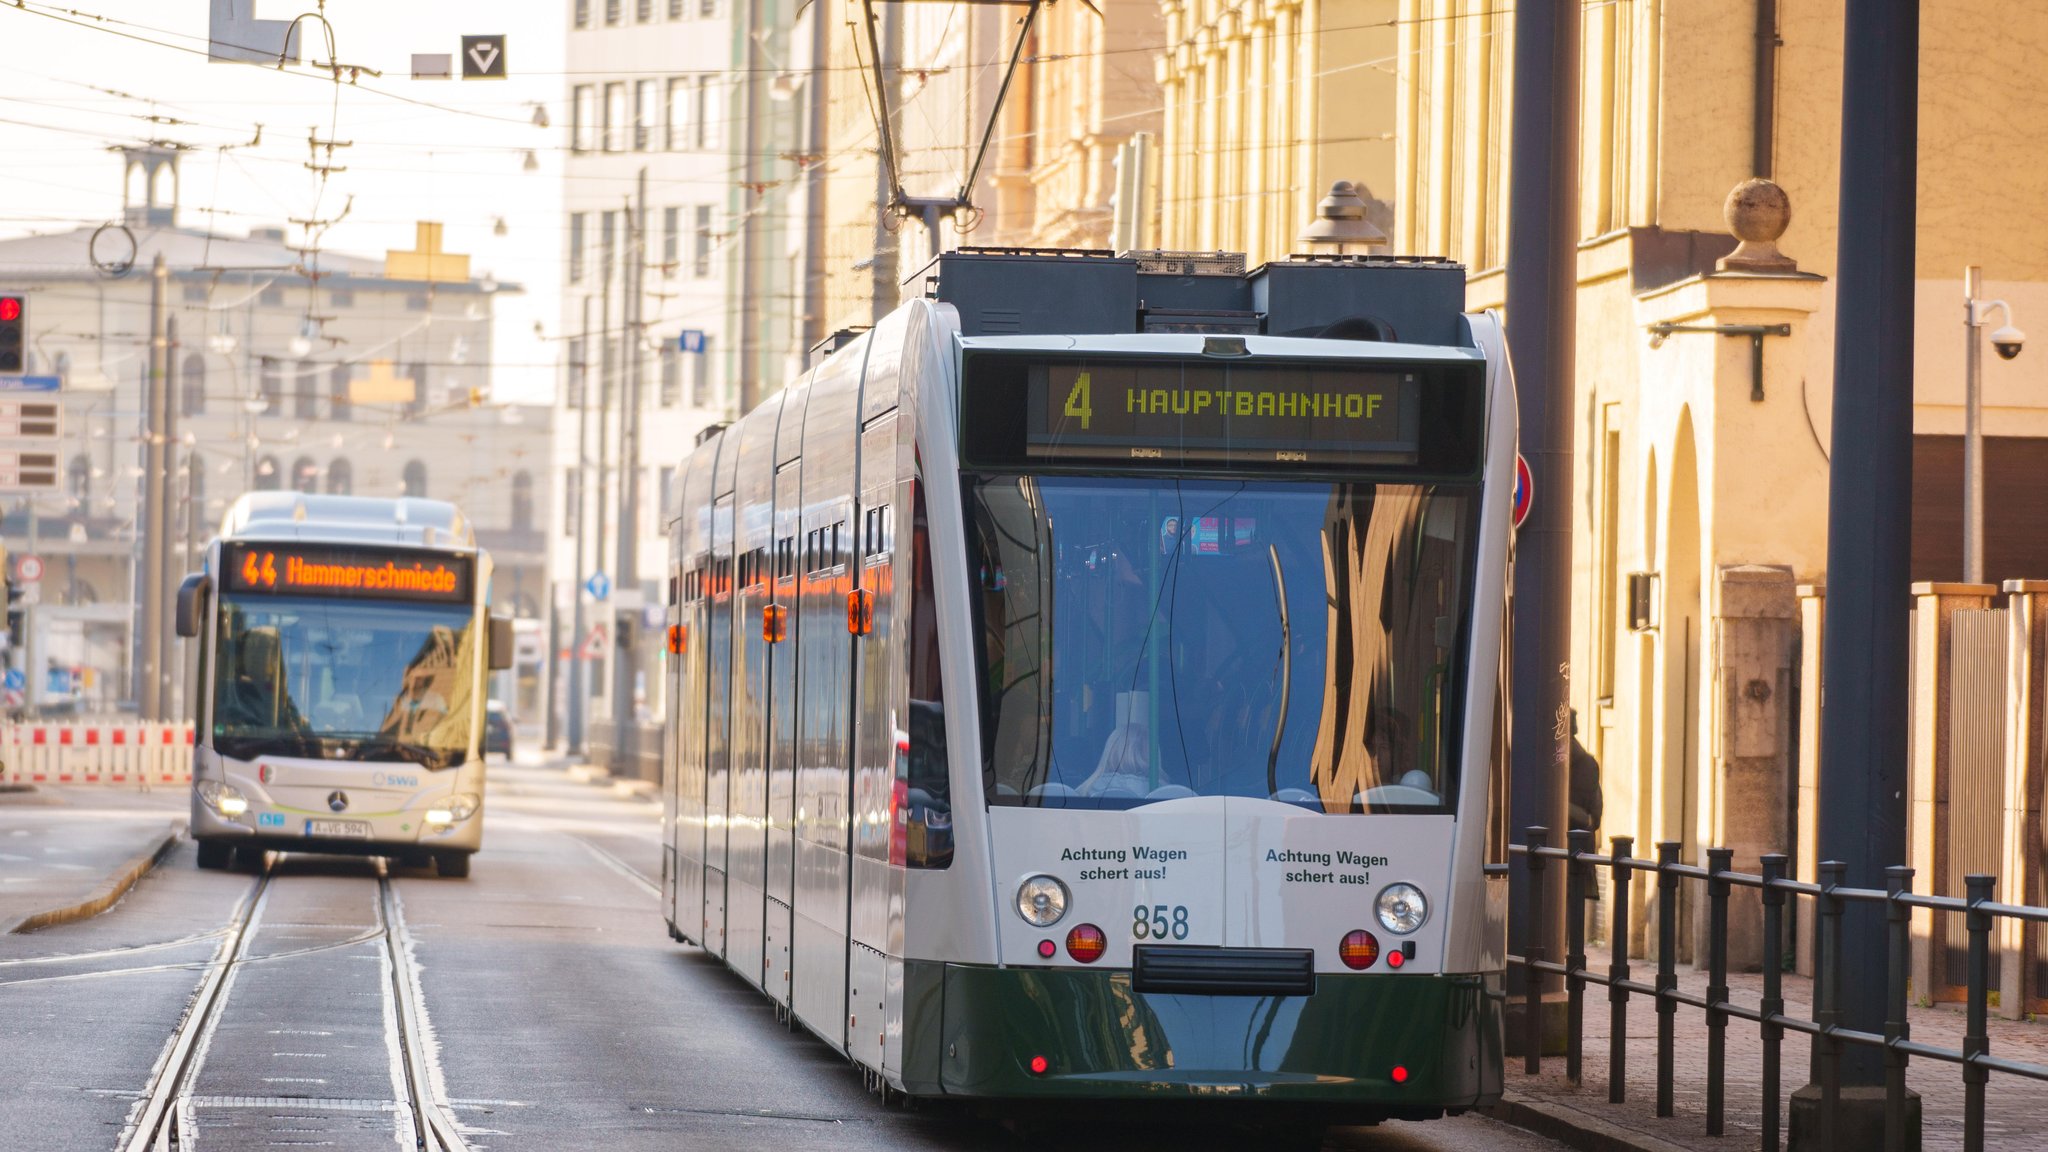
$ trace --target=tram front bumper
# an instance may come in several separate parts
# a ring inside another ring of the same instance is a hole
[[[1322,974],[1308,996],[1239,996],[1144,993],[1133,990],[1129,971],[1006,968],[944,965],[937,1087],[947,1095],[1007,1098],[1034,1097],[1245,1100],[1336,1105],[1394,1116],[1490,1104],[1500,1096],[1503,1052],[1500,1008],[1480,976]],[[1044,1072],[1033,1072],[1034,1057],[1044,1057]]]

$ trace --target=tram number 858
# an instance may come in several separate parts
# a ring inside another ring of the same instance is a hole
[[[1189,910],[1183,905],[1168,906],[1161,904],[1149,906],[1139,905],[1134,908],[1132,931],[1134,939],[1185,940],[1189,933]]]

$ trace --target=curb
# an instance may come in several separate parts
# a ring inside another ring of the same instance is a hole
[[[1483,1111],[1496,1120],[1558,1142],[1581,1152],[1691,1152],[1684,1146],[1601,1119],[1571,1107],[1539,1101],[1515,1092],[1504,1092],[1501,1103]]]
[[[615,794],[628,797],[652,800],[658,788],[658,782],[631,777],[616,777],[604,768],[589,764],[571,763],[563,769],[569,778],[578,782],[607,788]]]
[[[0,928],[0,934],[22,934],[91,918],[105,911],[118,901],[176,845],[184,832],[184,822],[172,821],[148,847],[125,862],[115,874],[86,899],[69,905],[28,914]]]

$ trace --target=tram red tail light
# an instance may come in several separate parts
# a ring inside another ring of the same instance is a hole
[[[1083,923],[1070,930],[1066,940],[1066,949],[1071,958],[1084,964],[1096,962],[1105,952],[1107,944],[1106,936],[1098,926]]]
[[[1392,1068],[1390,1075],[1392,1080],[1396,1084],[1405,1084],[1409,1078],[1409,1073],[1405,1066],[1401,1065],[1397,1065]]]
[[[687,630],[685,625],[670,625],[667,630],[667,649],[670,655],[681,655],[686,651],[687,643]]]
[[[873,628],[874,594],[869,590],[856,588],[848,592],[846,600],[847,629],[850,634],[857,636],[869,635]]]
[[[1044,959],[1051,959],[1057,954],[1057,946],[1052,939],[1040,940],[1037,946],[1037,954]]]
[[[1390,968],[1399,968],[1404,965],[1406,958],[1403,951],[1398,949],[1389,952],[1387,956],[1387,963]]]
[[[1349,932],[1341,939],[1338,958],[1348,967],[1355,970],[1362,970],[1370,967],[1377,961],[1381,948],[1376,937],[1368,931],[1360,929]]]
[[[1050,1065],[1049,1061],[1044,1055],[1035,1055],[1030,1058],[1028,1065],[1032,1075],[1043,1075],[1048,1072]]]
[[[779,604],[768,604],[763,607],[762,624],[762,632],[763,640],[768,643],[779,643],[786,638],[786,607]]]

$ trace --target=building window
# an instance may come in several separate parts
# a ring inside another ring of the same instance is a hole
[[[204,357],[196,352],[185,356],[180,378],[181,414],[187,416],[204,415],[206,404],[205,382],[206,368]]]
[[[407,296],[405,302],[405,308],[409,311],[422,312],[429,311],[431,302],[428,295],[424,293],[414,293]]]
[[[205,303],[210,293],[210,287],[205,284],[187,284],[182,287],[182,299],[187,303]]]
[[[511,483],[511,507],[510,528],[516,532],[531,532],[534,510],[533,479],[531,473],[521,469],[513,475]]]
[[[276,415],[282,415],[282,379],[279,365],[273,358],[263,357],[259,363],[259,395],[267,404],[266,413]]]
[[[352,465],[348,458],[336,458],[330,465],[327,472],[326,489],[329,494],[346,496],[353,494]]]
[[[715,18],[718,14],[718,0],[699,0],[699,16],[703,18]]]
[[[615,210],[607,210],[600,214],[600,282],[608,284],[612,276],[618,237],[618,219],[619,213]]]
[[[293,381],[294,411],[295,417],[302,420],[316,420],[319,416],[319,396],[316,380],[320,370],[310,361],[300,361]]]
[[[624,134],[627,122],[626,86],[622,81],[604,84],[604,103],[602,111],[602,149],[607,152],[621,151],[624,146]]]
[[[708,75],[695,76],[693,110],[694,123],[693,127],[694,145],[697,150],[714,150],[722,146],[722,96],[715,77]]]
[[[586,345],[582,338],[570,339],[567,372],[567,406],[579,409],[585,404],[584,396],[587,376]]]
[[[621,0],[605,0],[605,20],[608,25],[615,25],[620,22],[622,6]]]
[[[579,28],[587,28],[590,22],[590,0],[575,0],[574,9],[574,27]]]
[[[661,524],[664,528],[675,514],[674,486],[677,469],[672,466],[664,466],[659,469],[658,478],[658,496]]]
[[[684,0],[667,0],[667,15],[669,20],[679,20],[684,18],[685,12],[685,5]]]
[[[301,457],[294,462],[292,476],[292,485],[296,491],[309,494],[317,493],[319,489],[319,467],[310,457]]]
[[[279,463],[275,457],[266,455],[257,461],[255,468],[254,489],[258,491],[273,491],[279,488],[281,480]]]
[[[348,421],[352,419],[352,404],[350,395],[352,374],[349,366],[345,364],[338,364],[331,369],[329,376],[329,388],[330,418],[337,421]]]
[[[712,337],[707,333],[703,338],[703,351],[691,356],[692,376],[692,405],[702,408],[711,406]]]
[[[420,461],[416,459],[407,462],[402,472],[403,495],[410,498],[425,498],[427,494],[427,475],[426,466]]]
[[[695,229],[692,258],[692,276],[699,279],[709,278],[711,274],[713,245],[712,228],[712,206],[700,205],[695,208],[694,223]]]
[[[593,145],[592,136],[596,121],[595,88],[591,85],[580,85],[573,88],[571,107],[571,149],[576,153],[591,151]]]
[[[428,401],[427,365],[423,362],[415,362],[409,366],[408,374],[413,384],[413,393],[411,401],[405,406],[408,416],[419,416],[425,413]]]
[[[72,456],[67,468],[67,493],[75,503],[81,514],[88,513],[91,483],[91,466],[89,457],[82,453]]]
[[[585,252],[587,212],[570,213],[569,224],[568,279],[572,282],[579,282],[583,279],[585,268]]]
[[[659,403],[664,408],[674,407],[681,402],[681,355],[677,344],[671,341],[663,344],[661,353],[660,372]]]
[[[635,81],[633,127],[633,151],[647,151],[652,146],[654,131],[660,115],[660,110],[657,103],[660,93],[658,82],[650,79]]]
[[[664,145],[667,151],[684,151],[692,147],[692,97],[695,82],[689,77],[671,77],[666,82],[665,136]]]
[[[641,23],[647,23],[653,21],[653,0],[636,0],[636,20]]]
[[[352,308],[355,302],[353,290],[337,289],[330,292],[330,306],[337,308]]]
[[[284,289],[273,284],[261,290],[259,294],[259,304],[266,307],[281,307],[285,301]]]
[[[664,275],[674,275],[680,256],[680,234],[681,230],[680,207],[667,207],[663,213],[663,235],[661,253]]]
[[[577,534],[582,498],[582,476],[580,470],[574,467],[564,468],[564,498],[562,528],[564,536],[572,537]]]

